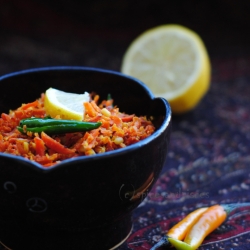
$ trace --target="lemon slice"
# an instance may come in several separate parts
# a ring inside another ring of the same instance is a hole
[[[53,88],[49,88],[45,93],[45,98],[44,103],[46,114],[49,115],[54,118],[55,117],[59,115],[61,119],[65,119],[82,121],[85,113],[83,102],[89,102],[90,98],[89,93],[86,92],[83,94],[70,93],[59,90]]]
[[[127,50],[123,58],[121,69],[122,73],[138,78],[148,86],[156,96],[165,98],[170,104],[173,113],[184,113],[194,108],[206,93],[209,87],[211,70],[209,57],[205,45],[199,36],[193,31],[183,26],[172,24],[155,27],[145,32],[133,41]]]

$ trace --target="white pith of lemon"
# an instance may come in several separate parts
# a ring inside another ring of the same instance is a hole
[[[46,89],[44,103],[46,114],[51,116],[53,118],[59,115],[61,119],[75,120],[82,121],[84,116],[85,111],[83,102],[89,102],[90,98],[89,93],[86,92],[83,94],[70,93],[62,91],[57,89],[51,88],[50,87],[47,91]]]
[[[209,57],[205,46],[198,34],[187,28],[179,25],[171,24],[156,27],[146,31],[133,41],[125,53],[122,63],[121,70],[122,73],[135,77],[145,83],[152,91],[156,97],[163,97],[169,102],[173,113],[184,113],[194,108],[206,93],[210,84],[210,80],[211,70]]]

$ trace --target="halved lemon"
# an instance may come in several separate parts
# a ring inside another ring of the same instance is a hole
[[[206,93],[210,84],[210,80],[211,70],[209,57],[205,46],[199,35],[193,31],[180,25],[170,24],[153,28],[143,33],[133,41],[125,53],[122,61],[121,72],[139,79],[147,85],[151,89],[155,96],[163,97],[169,102],[173,113],[184,113],[194,108]]]
[[[89,93],[86,92],[83,94],[70,93],[66,92],[53,88],[49,88],[45,93],[45,98],[44,103],[46,114],[49,115],[54,118],[55,117],[59,115],[61,119],[75,120],[82,121],[84,117],[85,112],[83,103],[85,102],[89,102],[90,98]]]

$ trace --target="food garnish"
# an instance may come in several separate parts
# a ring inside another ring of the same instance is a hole
[[[101,122],[83,122],[72,120],[53,119],[43,118],[45,119],[39,118],[28,118],[20,121],[20,125],[16,128],[22,133],[32,132],[33,133],[38,133],[45,132],[49,134],[56,134],[69,133],[86,131],[90,130],[95,129],[101,126]]]
[[[85,113],[85,109],[83,105],[83,103],[91,101],[90,100],[90,95],[87,91],[83,94],[79,94],[66,92],[53,88],[49,88],[45,93],[44,105],[46,112],[47,115],[49,115],[54,118],[55,117],[59,115],[61,119],[82,121],[84,118]]]
[[[44,167],[50,167],[66,159],[82,156],[89,156],[127,147],[144,139],[151,135],[156,130],[152,121],[145,116],[138,116],[121,112],[118,107],[113,105],[113,100],[109,94],[107,100],[99,101],[99,95],[93,94],[86,94],[87,100],[81,96],[77,99],[78,94],[69,93],[50,88],[46,93],[42,93],[40,98],[30,103],[23,104],[18,108],[9,112],[9,114],[2,113],[0,119],[0,152],[20,156],[40,164]],[[52,105],[45,106],[45,99],[52,99],[47,97],[47,93],[52,93],[56,100],[52,98],[56,104],[65,98],[65,102],[56,105]],[[74,119],[76,113],[74,109],[76,103],[82,106],[82,115],[79,110],[76,119]],[[57,108],[61,105],[67,108],[67,113],[56,113]],[[77,98],[68,98],[73,96]]]

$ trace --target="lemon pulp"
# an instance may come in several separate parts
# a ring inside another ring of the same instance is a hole
[[[61,119],[75,120],[82,121],[84,117],[85,112],[83,103],[85,102],[89,102],[90,98],[89,93],[86,92],[83,94],[70,93],[59,90],[53,88],[49,88],[47,91],[46,89],[44,103],[46,114],[51,116],[52,117],[60,116]]]

